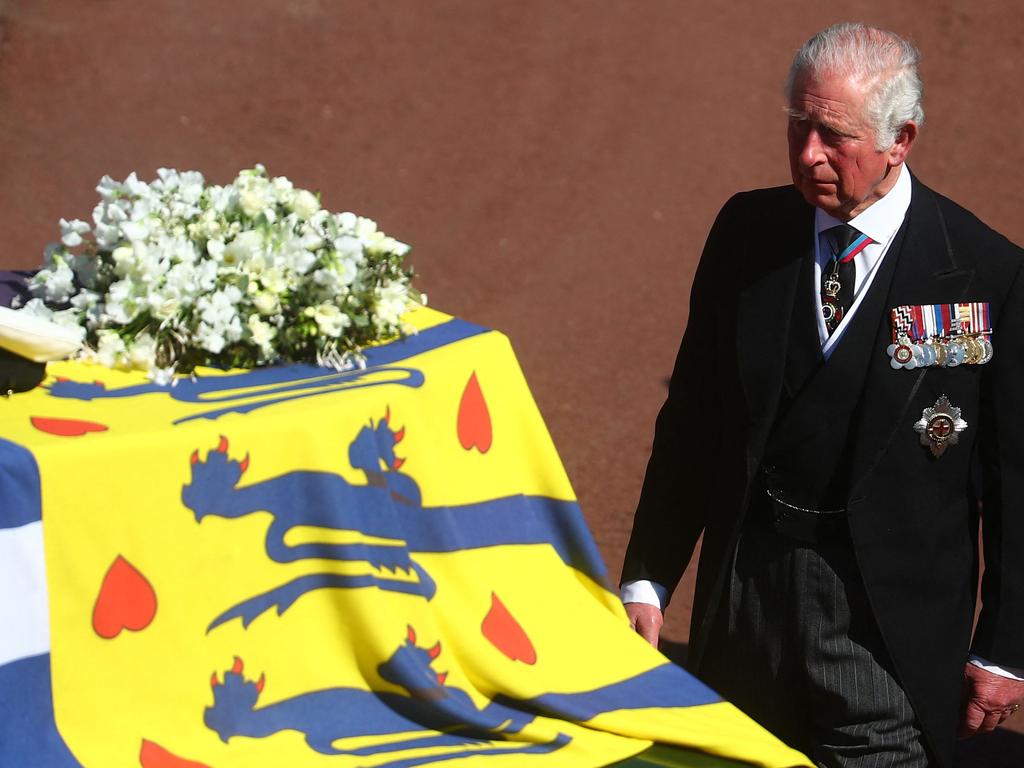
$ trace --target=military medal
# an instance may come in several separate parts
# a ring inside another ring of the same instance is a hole
[[[983,351],[983,357],[978,362],[978,364],[985,364],[991,360],[993,355],[993,348],[991,343],[986,336],[982,336],[979,343],[982,345]]]
[[[925,345],[921,344],[912,344],[911,348],[913,352],[915,361],[919,367],[926,367],[930,364]]]
[[[921,444],[929,449],[933,456],[937,458],[942,455],[948,445],[955,445],[958,441],[959,433],[965,430],[968,425],[961,417],[961,409],[950,404],[946,396],[942,395],[937,400],[934,406],[923,409],[922,416],[914,425],[914,430],[920,434]]]
[[[958,366],[966,361],[967,357],[967,353],[965,344],[959,340],[952,340],[947,347],[947,356],[946,367],[950,368]]]
[[[960,302],[946,304],[898,306],[890,311],[893,343],[886,348],[892,369],[910,369],[933,366],[951,368],[963,365],[979,365],[988,363],[994,354],[991,341],[990,308],[988,302]]]
[[[886,349],[891,359],[890,364],[895,369],[906,368],[911,369],[917,367],[916,361],[908,338],[904,336],[896,343],[892,344]]]
[[[974,337],[967,337],[964,342],[966,350],[966,355],[965,364],[972,365],[978,364],[984,355],[984,351],[980,343]]]

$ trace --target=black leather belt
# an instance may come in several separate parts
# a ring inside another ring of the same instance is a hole
[[[761,489],[763,496],[759,503],[753,504],[750,512],[751,522],[765,525],[780,535],[799,541],[812,544],[834,541],[847,537],[849,533],[845,510],[817,510],[802,508],[783,501],[769,491]]]

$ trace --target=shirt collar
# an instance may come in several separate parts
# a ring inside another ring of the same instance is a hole
[[[911,184],[909,171],[904,164],[900,169],[896,183],[890,191],[860,214],[848,222],[854,228],[870,237],[874,242],[884,244],[895,234],[902,224],[911,201]],[[830,228],[844,223],[819,208],[815,208],[815,227],[818,234]]]

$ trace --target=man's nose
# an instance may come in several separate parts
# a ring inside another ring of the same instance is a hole
[[[818,164],[825,162],[824,145],[820,135],[816,128],[810,128],[802,138],[800,142],[798,155],[800,163],[805,167],[812,167]]]

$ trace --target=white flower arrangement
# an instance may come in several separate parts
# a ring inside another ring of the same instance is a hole
[[[196,366],[251,367],[284,362],[308,362],[343,369],[359,363],[361,347],[405,333],[400,317],[409,307],[426,301],[410,284],[413,271],[402,264],[410,248],[379,231],[374,221],[349,212],[334,214],[323,209],[317,196],[282,177],[270,178],[261,165],[241,172],[230,186],[207,185],[201,173],[159,169],[157,179],[147,184],[131,174],[122,183],[105,176],[96,187],[101,199],[93,212],[93,227],[81,220],[60,220],[61,243],[47,247],[44,267],[29,281],[34,296],[20,311],[80,330],[86,345],[84,355],[110,367],[144,369],[157,382],[170,382],[175,373],[191,373]]]

